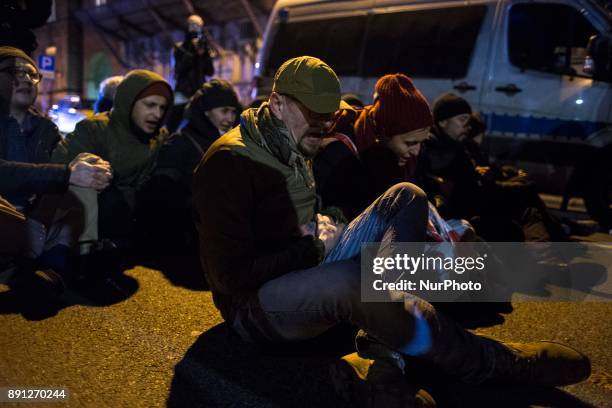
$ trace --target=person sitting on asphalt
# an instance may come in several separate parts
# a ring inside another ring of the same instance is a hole
[[[166,164],[173,169],[180,166],[187,168],[180,173],[188,178],[181,180],[190,184],[193,171],[204,153],[214,141],[238,124],[238,119],[242,109],[235,89],[229,82],[221,79],[215,79],[203,84],[190,100],[187,106],[185,114],[185,122],[180,131],[174,134],[162,148],[156,169],[164,168]]]
[[[470,130],[469,123],[472,113],[471,107],[465,99],[450,93],[442,95],[435,100],[433,109],[434,123],[432,131],[433,137],[425,142],[424,154],[420,158],[427,174],[443,180],[445,207],[440,210],[444,216],[462,218],[473,220],[478,234],[489,241],[567,241],[567,236],[561,224],[551,216],[537,193],[536,186],[522,170],[513,167],[479,166],[475,163],[482,160],[472,153],[465,139]]]
[[[113,106],[114,99],[118,85],[120,84],[123,79],[123,76],[112,76],[105,79],[100,83],[98,98],[96,100],[94,104],[94,113],[97,114],[111,110]]]
[[[461,141],[469,157],[476,166],[486,166],[490,165],[488,150],[488,143],[485,142],[485,134],[487,130],[487,127],[481,115],[477,112],[472,112],[466,125],[467,131],[462,141]]]
[[[349,111],[343,111],[336,115],[335,131],[350,128],[345,133],[352,133],[355,140],[354,149],[347,143],[327,142],[330,138],[324,139],[321,152],[314,158],[314,168],[317,191],[320,195],[324,205],[337,205],[348,213],[349,219],[362,212],[373,200],[395,184],[403,182],[412,182],[425,190],[433,202],[436,193],[432,181],[428,183],[417,160],[421,147],[421,143],[429,137],[429,130],[433,120],[427,101],[408,77],[402,74],[388,74],[378,80],[375,89],[375,102],[353,114]],[[448,225],[444,230],[453,231],[453,239],[460,239],[470,226],[466,222],[459,220],[452,220],[452,226]],[[438,216],[437,211],[430,206],[431,227],[441,223],[448,224]],[[449,238],[445,232],[430,229],[427,236]],[[337,132],[332,135],[337,138]]]
[[[10,208],[8,214],[19,213],[29,233],[26,241],[13,255],[31,259],[39,268],[53,268],[61,273],[65,272],[67,258],[71,248],[76,244],[76,233],[82,226],[82,214],[77,211],[67,212],[58,211],[58,201],[42,195],[64,193],[70,185],[102,190],[109,184],[111,176],[110,164],[94,154],[84,153],[77,156],[69,164],[50,164],[51,152],[61,138],[57,126],[33,108],[37,95],[37,86],[41,77],[33,60],[22,51],[11,47],[0,47],[0,192],[5,198],[5,208]],[[12,231],[9,226],[17,224],[2,222],[4,233],[16,237],[22,235],[18,230]]]
[[[80,153],[87,152],[96,154],[109,162],[113,170],[113,179],[111,184],[100,193],[90,188],[71,188],[70,192],[83,204],[87,218],[81,241],[111,240],[114,246],[130,245],[133,232],[137,193],[149,178],[161,146],[169,133],[161,126],[173,99],[171,87],[159,74],[145,70],[134,70],[129,72],[118,86],[114,106],[111,112],[105,112],[79,122],[74,131],[58,144],[51,157],[54,163],[69,163]]]
[[[190,247],[189,243],[197,245],[196,233],[193,226],[192,185],[193,173],[202,156],[208,149],[210,145],[222,135],[238,124],[238,118],[242,109],[233,86],[226,80],[215,79],[202,85],[192,98],[187,106],[185,114],[186,124],[167,141],[162,147],[154,170],[142,193],[139,228],[153,245],[159,246],[163,250],[173,252],[195,249]],[[160,211],[168,215],[163,219],[159,219]]]
[[[342,95],[342,100],[351,106],[355,109],[360,109],[364,108],[365,104],[363,102],[357,95],[351,93],[347,93]]]
[[[424,242],[428,207],[425,193],[413,184],[401,183],[390,188],[345,228],[330,218],[317,213],[316,189],[310,164],[341,105],[339,80],[333,70],[320,59],[304,56],[287,60],[276,72],[269,101],[256,110],[250,108],[241,114],[241,123],[214,143],[204,156],[194,175],[194,204],[198,213],[202,267],[210,284],[214,301],[228,325],[246,341],[263,342],[292,342],[314,338],[340,323],[347,322],[362,329],[357,339],[358,352],[345,356],[334,365],[332,380],[338,392],[358,406],[410,407],[435,405],[430,395],[411,384],[405,375],[410,370],[408,356],[431,361],[435,367],[468,383],[478,384],[490,381],[501,381],[550,386],[566,385],[584,380],[590,375],[590,361],[586,356],[566,346],[547,342],[524,344],[503,342],[471,333],[436,311],[430,304],[406,292],[386,292],[389,302],[361,302],[361,264],[354,258],[360,254],[362,243],[382,241],[377,256],[389,256],[396,242]]]

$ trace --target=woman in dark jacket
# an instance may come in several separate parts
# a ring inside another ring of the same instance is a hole
[[[417,157],[420,151],[421,144],[429,135],[429,129],[433,122],[427,101],[408,77],[402,74],[391,74],[380,78],[376,85],[376,96],[374,104],[357,111],[341,111],[333,132],[353,135],[354,144],[350,146],[348,142],[329,140],[315,160],[314,168],[318,191],[322,198],[323,205],[337,205],[351,218],[360,213],[367,205],[393,185],[400,182],[410,181],[423,188],[424,176],[418,165]]]

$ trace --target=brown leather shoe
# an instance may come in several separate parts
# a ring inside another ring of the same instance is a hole
[[[388,359],[371,359],[360,357],[356,352],[345,356],[331,366],[330,371],[333,384],[338,395],[354,406],[366,408],[391,408],[395,407],[408,408],[435,408],[436,404],[432,397],[426,392],[409,383],[401,368]]]
[[[591,372],[591,363],[587,356],[574,349],[562,344],[548,341],[542,341],[530,343],[506,343],[483,337],[483,340],[491,342],[494,350],[494,370],[488,380],[498,382],[511,382],[542,386],[561,386],[573,384],[583,381],[589,377]]]

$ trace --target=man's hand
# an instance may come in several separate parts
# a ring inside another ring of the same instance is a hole
[[[112,178],[112,171],[109,163],[98,156],[90,153],[81,153],[71,161],[69,165],[70,173],[69,183],[76,186],[90,188],[100,191],[104,190],[109,185]]]
[[[338,224],[334,223],[330,217],[319,214],[317,214],[317,224],[318,238],[324,243],[326,256],[337,243],[345,227],[345,224]]]

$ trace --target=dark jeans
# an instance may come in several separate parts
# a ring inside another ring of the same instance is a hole
[[[133,234],[135,225],[134,216],[134,212],[125,196],[125,193],[115,187],[110,187],[98,194],[98,224],[99,238],[118,239],[124,239],[129,240]]]
[[[424,242],[428,210],[427,197],[420,188],[408,183],[401,183],[394,186],[371,204],[367,209],[348,225],[340,240],[321,265],[305,270],[294,271],[267,282],[260,288],[254,301],[238,314],[233,324],[234,329],[246,340],[253,340],[252,331],[258,330],[256,337],[279,341],[292,341],[305,340],[319,335],[339,323],[347,322],[359,327],[375,338],[393,348],[409,355],[420,355],[430,350],[432,344],[431,331],[426,320],[435,314],[432,306],[423,300],[404,292],[388,292],[388,303],[365,303],[361,301],[360,263],[352,258],[359,254],[363,242],[382,242],[377,256],[390,256],[395,242]]]

